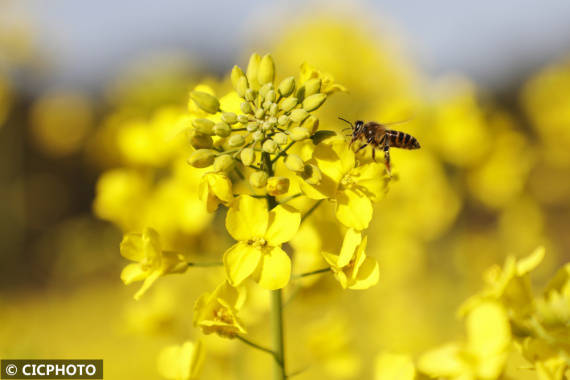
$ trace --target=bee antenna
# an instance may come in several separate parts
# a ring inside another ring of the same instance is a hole
[[[354,128],[353,124],[351,124],[353,123],[341,117],[339,117],[337,118],[343,121],[344,121],[349,124],[351,128]]]

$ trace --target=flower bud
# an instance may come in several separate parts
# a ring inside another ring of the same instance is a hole
[[[252,186],[256,188],[260,188],[264,187],[267,183],[268,176],[266,172],[262,171],[257,171],[253,173],[249,176],[249,181]]]
[[[207,135],[212,135],[213,133],[214,122],[208,119],[202,118],[198,118],[193,120],[192,119],[192,124],[196,131],[202,134]]]
[[[235,147],[242,146],[245,142],[245,140],[243,136],[239,134],[234,134],[228,139],[228,143],[231,147]]]
[[[269,114],[273,116],[276,116],[278,112],[278,105],[276,103],[272,103],[269,109]]]
[[[265,54],[261,60],[259,66],[257,73],[257,79],[260,85],[267,83],[273,82],[274,78],[275,71],[274,62],[270,54]]]
[[[251,122],[249,122],[246,127],[247,131],[252,132],[256,131],[259,127],[259,122],[255,121]]]
[[[236,65],[232,68],[231,77],[232,87],[233,85],[234,89],[237,89],[237,84],[239,80],[243,77],[245,77],[245,75],[241,69],[241,68]]]
[[[247,78],[244,76],[240,78],[239,79],[235,87],[236,91],[236,92],[241,98],[245,98],[246,94],[246,92],[248,89],[248,82]]]
[[[208,149],[212,147],[213,145],[213,141],[211,137],[207,135],[204,135],[200,133],[193,133],[190,138],[190,143],[194,148],[199,149]]]
[[[247,115],[242,114],[238,114],[240,115],[237,115],[237,119],[241,124],[245,124],[248,123],[249,119]]]
[[[246,73],[248,80],[249,83],[251,87],[256,89],[259,88],[259,83],[257,79],[257,75],[261,59],[261,58],[257,53],[253,53],[250,57]]]
[[[303,127],[307,129],[311,135],[317,131],[319,123],[319,121],[316,117],[311,115],[306,119],[305,119],[301,125]]]
[[[256,97],[256,93],[254,89],[248,88],[245,92],[245,99],[249,101],[254,101]]]
[[[305,164],[304,170],[301,176],[307,183],[313,185],[317,185],[321,182],[322,178],[322,174],[319,168],[315,165],[311,164],[307,164],[306,166]]]
[[[267,111],[269,111],[269,110],[273,103],[271,101],[265,100],[262,105],[263,109]]]
[[[292,154],[288,154],[284,161],[285,165],[289,170],[297,172],[302,172],[305,170],[305,166],[303,161],[298,155]]]
[[[291,97],[284,99],[279,106],[282,111],[287,112],[291,111],[298,103],[297,98]]]
[[[219,122],[214,125],[213,132],[218,136],[222,137],[226,137],[230,135],[231,131],[231,130],[230,126],[226,123],[222,121],[223,122]]]
[[[301,122],[309,115],[307,111],[303,109],[296,109],[292,111],[290,115],[291,120],[295,122]]]
[[[294,141],[299,141],[310,137],[310,132],[304,127],[294,127],[296,128],[292,128],[289,132],[289,137]]]
[[[258,108],[255,113],[255,117],[258,119],[262,119],[264,117],[265,111],[264,109],[260,108]]]
[[[257,130],[258,131],[253,132],[252,137],[255,142],[260,141],[264,139],[265,138],[265,134],[261,131]]]
[[[252,164],[255,160],[255,152],[253,148],[244,148],[240,153],[240,158],[243,164],[243,165],[248,166]]]
[[[221,119],[225,122],[231,125],[235,124],[237,121],[237,116],[235,113],[231,112],[223,112],[221,116]]]
[[[264,121],[266,122],[263,122],[262,126],[262,130],[264,131],[268,131],[272,129],[274,125],[268,121]]]
[[[323,104],[327,97],[327,95],[325,94],[320,93],[318,94],[314,94],[305,98],[303,102],[303,108],[307,111],[312,111],[317,109]]]
[[[274,90],[269,90],[265,96],[265,100],[270,102],[271,103],[275,102],[276,98],[276,94]]]
[[[273,140],[279,145],[284,145],[287,143],[288,139],[287,135],[285,133],[279,132],[273,136]]]
[[[259,90],[259,95],[264,99],[269,91],[273,90],[274,86],[273,87],[273,83],[265,83]]]
[[[292,76],[285,79],[279,84],[278,89],[279,93],[284,97],[288,96],[294,91],[295,87],[295,80]]]
[[[306,98],[314,94],[316,94],[320,92],[321,86],[321,79],[319,78],[308,79],[304,84],[305,90],[305,98]]]
[[[263,151],[269,153],[275,153],[278,147],[277,143],[274,141],[270,139],[271,140],[267,140],[263,143],[262,148]]]
[[[267,181],[266,189],[269,195],[276,196],[284,194],[288,192],[289,188],[289,182],[290,184],[289,178],[283,177],[270,177]]]
[[[193,91],[190,93],[190,97],[199,108],[206,112],[214,114],[219,111],[220,104],[218,99],[214,96],[205,92],[199,91]]]
[[[217,156],[214,161],[214,170],[217,171],[224,171],[228,170],[234,166],[235,162],[234,160],[230,155],[226,154],[222,154],[224,155]]]
[[[198,168],[204,168],[212,165],[216,156],[216,152],[212,150],[208,149],[198,149],[191,154],[187,161],[191,166]]]
[[[249,102],[245,101],[241,103],[240,106],[241,111],[245,114],[249,114],[253,113],[253,111],[251,106]]]
[[[290,121],[289,116],[285,115],[281,115],[278,120],[278,124],[284,126],[286,126],[289,122]]]

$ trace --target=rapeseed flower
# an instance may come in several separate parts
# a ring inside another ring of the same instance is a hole
[[[197,300],[194,309],[194,325],[200,327],[205,334],[216,333],[221,336],[226,337],[233,337],[238,334],[245,334],[246,330],[237,316],[238,311],[243,305],[245,301],[246,295],[244,287],[232,287],[225,281],[215,289],[213,293],[205,293]]]

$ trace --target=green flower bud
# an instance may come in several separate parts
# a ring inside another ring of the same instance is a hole
[[[294,91],[295,87],[295,78],[291,76],[285,79],[279,84],[278,89],[279,93],[284,97],[288,96]]]
[[[243,136],[239,134],[234,134],[228,139],[228,143],[231,147],[235,147],[242,146],[245,142],[244,136]]]
[[[289,137],[294,141],[299,141],[310,137],[310,133],[306,128],[302,127],[294,127],[296,128],[292,128],[289,132]]]
[[[254,101],[256,98],[256,93],[254,89],[248,88],[245,92],[245,99],[249,101]]]
[[[298,155],[292,154],[288,154],[284,161],[285,165],[289,170],[297,172],[302,172],[305,170],[305,166],[303,161]]]
[[[228,170],[234,166],[235,162],[234,160],[230,155],[226,154],[222,154],[224,155],[217,156],[214,161],[214,170],[217,171],[224,171]]]
[[[262,171],[257,171],[253,173],[249,176],[249,181],[252,186],[256,188],[264,188],[267,183],[268,176],[266,172]]]
[[[312,115],[305,119],[301,125],[303,127],[307,129],[311,135],[316,132],[317,128],[318,130],[319,121],[316,117]]]
[[[190,143],[194,148],[199,149],[208,149],[212,147],[213,145],[213,141],[211,137],[207,135],[204,135],[200,133],[193,133],[190,138]]]
[[[253,53],[250,57],[246,73],[248,81],[251,87],[257,89],[259,88],[259,83],[257,79],[257,75],[261,59],[261,58],[257,53]]]
[[[253,113],[253,112],[252,108],[249,102],[245,101],[240,104],[241,111],[245,114],[249,114]]]
[[[273,90],[273,83],[266,83],[261,87],[259,91],[259,95],[263,98],[265,98],[268,92],[272,90]]]
[[[262,130],[264,131],[268,131],[272,129],[274,125],[271,123],[267,121],[263,122],[262,126]]]
[[[278,147],[277,143],[275,141],[271,140],[267,140],[263,143],[262,148],[262,149],[264,152],[271,153],[275,153]]]
[[[284,145],[287,143],[288,139],[287,135],[285,133],[279,132],[273,136],[273,140],[279,145]]]
[[[264,110],[269,111],[269,110],[273,103],[270,101],[267,100],[263,102],[263,106],[262,104]]]
[[[274,90],[269,90],[265,96],[265,100],[270,102],[271,103],[275,102],[276,98],[276,94]]]
[[[255,160],[255,152],[253,148],[244,148],[240,153],[240,158],[243,164],[243,165],[248,166],[252,164]]]
[[[264,117],[265,111],[264,109],[260,108],[258,108],[255,113],[255,117],[258,119],[262,119]]]
[[[208,119],[202,118],[198,118],[193,120],[192,119],[192,124],[196,131],[202,134],[207,135],[212,135],[213,133],[214,122]]]
[[[245,77],[245,75],[241,69],[241,68],[236,65],[232,68],[231,77],[232,86],[237,90],[237,85],[240,79]]]
[[[221,118],[222,120],[231,125],[235,124],[237,121],[237,116],[235,113],[231,112],[223,112]]]
[[[208,149],[198,149],[191,154],[187,161],[191,166],[198,168],[204,168],[212,165],[216,156],[216,152],[212,150]]]
[[[315,165],[311,164],[307,164],[304,168],[303,172],[301,176],[306,182],[312,185],[319,185],[322,179],[322,174],[319,168]]]
[[[285,115],[281,115],[278,120],[279,125],[286,126],[289,122],[290,121],[289,116]]]
[[[199,108],[206,112],[214,114],[219,111],[220,104],[218,99],[214,96],[205,92],[199,91],[193,91],[190,93],[190,97]]]
[[[246,127],[247,131],[252,132],[256,131],[259,127],[259,123],[256,121],[252,121],[254,122],[249,122]]]
[[[276,196],[284,194],[288,192],[290,183],[289,178],[283,177],[270,177],[267,181],[266,189],[269,195]]]
[[[307,111],[312,111],[317,109],[323,104],[327,97],[327,95],[326,94],[318,93],[320,94],[316,94],[306,97],[303,102],[303,108]]]
[[[255,142],[260,141],[264,139],[265,138],[265,134],[261,131],[257,130],[258,131],[253,132],[252,137]]]
[[[301,122],[310,115],[308,113],[306,110],[302,109],[296,109],[291,112],[290,117],[293,122]]]
[[[304,84],[305,90],[305,98],[306,98],[314,94],[316,94],[320,92],[321,87],[321,83],[322,83],[320,78],[315,78],[307,80]]]
[[[298,103],[297,98],[291,97],[284,99],[279,106],[282,111],[287,112],[291,111]]]
[[[276,116],[278,113],[278,105],[276,103],[272,103],[269,109],[269,114],[273,116]]]
[[[218,136],[222,137],[226,137],[230,135],[231,131],[231,130],[230,126],[226,123],[222,121],[223,122],[219,122],[214,125],[213,132]]]
[[[274,62],[270,54],[265,54],[261,60],[259,66],[257,73],[257,79],[260,84],[264,84],[266,83],[273,82],[274,78],[275,71]]]
[[[241,98],[245,98],[246,94],[246,92],[248,89],[248,83],[247,79],[244,75],[243,77],[239,78],[235,87],[236,92]]]
[[[249,122],[249,120],[248,116],[243,114],[239,114],[238,116],[237,114],[237,119],[241,124],[245,124]]]

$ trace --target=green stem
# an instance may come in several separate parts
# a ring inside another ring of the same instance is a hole
[[[303,195],[302,193],[298,193],[293,195],[292,195],[286,198],[279,202],[280,204],[284,204],[294,199]]]
[[[223,266],[223,263],[221,262],[206,262],[202,263],[194,262],[189,262],[186,264],[190,267],[208,267]]]
[[[302,216],[301,223],[313,213],[318,207],[322,202],[323,201],[322,199],[318,201]]]
[[[254,348],[270,354],[271,355],[275,358],[276,358],[276,353],[273,351],[260,345],[253,342],[239,335],[236,335],[237,338],[244,343]]]
[[[274,380],[284,380],[287,378],[286,371],[284,349],[284,340],[283,317],[282,289],[279,289],[271,291],[271,324],[273,339],[273,347],[275,355],[274,376]]]
[[[287,150],[293,146],[296,142],[297,141],[292,141],[291,143],[280,152],[277,155],[271,162],[271,163],[275,163],[281,156],[286,154]]]
[[[313,275],[328,272],[332,269],[329,268],[324,268],[317,270],[300,274],[292,276],[293,279],[297,279]]]

